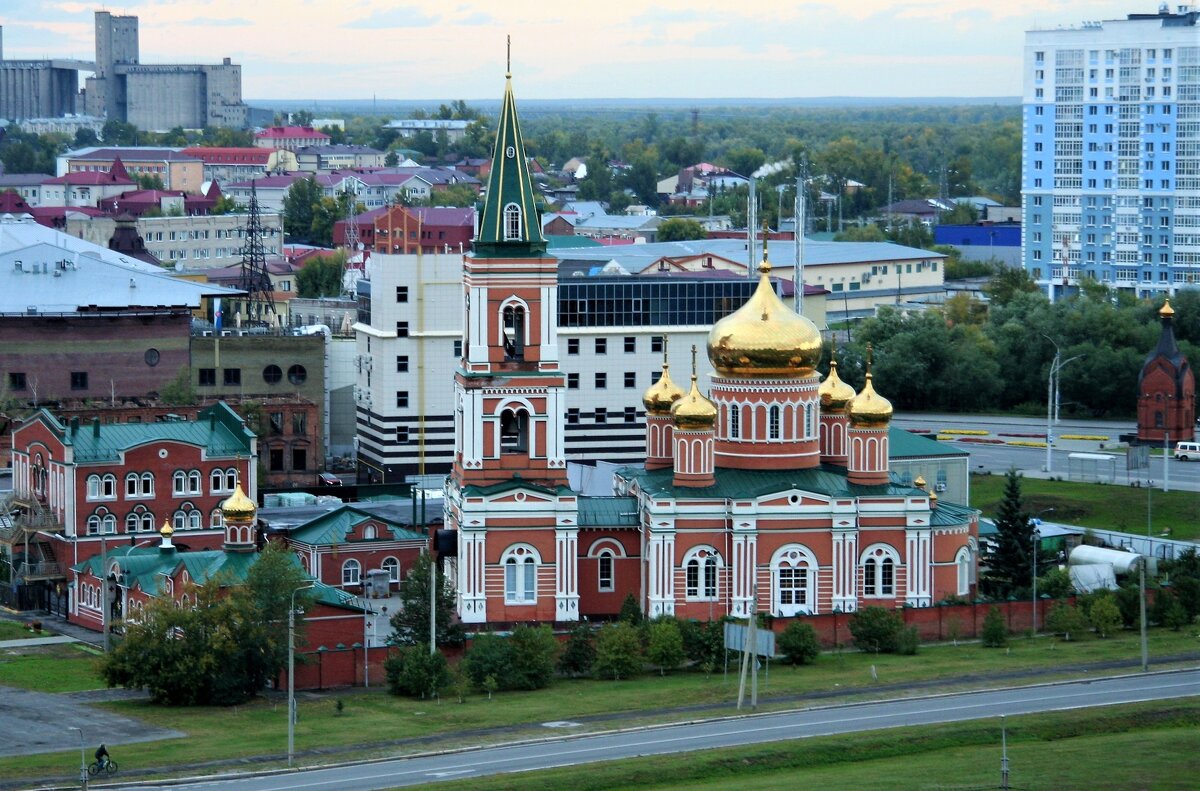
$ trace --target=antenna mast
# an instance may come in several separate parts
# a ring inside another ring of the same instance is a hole
[[[273,298],[273,289],[267,269],[265,250],[263,241],[265,234],[256,193],[256,182],[252,181],[247,222],[245,228],[245,241],[242,252],[240,288],[246,292],[247,317],[249,321],[265,322],[268,314],[277,314]]]

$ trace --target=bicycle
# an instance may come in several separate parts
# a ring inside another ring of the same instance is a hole
[[[117,762],[111,758],[102,764],[98,761],[91,763],[87,768],[88,776],[95,776],[103,772],[110,776],[116,774],[118,770]]]

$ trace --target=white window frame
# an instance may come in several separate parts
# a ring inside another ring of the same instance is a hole
[[[401,579],[400,576],[400,565],[399,560],[395,557],[389,556],[382,560],[380,568],[388,572],[388,580],[392,583],[399,583]]]
[[[500,564],[504,572],[504,585],[505,603],[512,605],[531,605],[536,603],[538,590],[537,579],[541,562],[540,554],[533,546],[526,544],[516,544],[507,548],[501,557]]]
[[[779,617],[791,617],[803,614],[815,614],[818,564],[815,554],[803,544],[793,543],[782,546],[773,555],[770,563],[772,586],[772,613]],[[803,571],[803,583],[800,588],[788,587],[788,594],[798,594],[785,596],[782,581],[785,572],[792,573],[796,571]]]
[[[685,600],[690,601],[718,601],[720,592],[720,571],[724,566],[723,556],[711,545],[700,545],[690,549],[683,558],[682,565],[685,575]]]
[[[345,561],[342,565],[342,585],[357,585],[361,583],[361,563],[356,559],[351,558]]]
[[[897,574],[900,567],[899,553],[888,544],[877,543],[865,548],[860,557],[860,565],[863,570],[862,594],[864,598],[895,599],[897,588]],[[890,591],[884,586],[884,573],[889,560],[891,567],[891,578]]]

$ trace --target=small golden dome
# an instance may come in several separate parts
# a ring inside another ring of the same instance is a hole
[[[645,391],[642,400],[649,414],[658,415],[667,415],[671,413],[672,404],[684,397],[684,391],[674,383],[669,374],[669,365],[664,361],[660,378],[649,388]]]
[[[1160,317],[1167,317],[1172,316],[1176,313],[1169,301],[1169,298],[1167,298],[1159,312]]]
[[[837,372],[837,360],[831,360],[829,374],[819,386],[818,391],[822,411],[831,414],[841,414],[850,400],[854,398],[856,393],[853,387],[841,380]]]
[[[913,482],[916,488],[924,490],[927,484],[926,480],[921,475],[917,475],[919,476]]]
[[[163,524],[159,531],[160,535],[165,538],[168,538],[172,536],[174,532],[174,530],[168,521],[164,520]]]
[[[893,414],[893,408],[890,402],[875,391],[873,384],[873,377],[868,369],[864,389],[850,401],[847,408],[851,424],[856,426],[871,427],[878,427],[887,425]]]
[[[712,428],[715,424],[717,413],[717,406],[701,393],[697,387],[696,376],[693,374],[690,392],[675,402],[671,408],[671,414],[676,427],[686,429],[697,429]]]
[[[822,348],[821,333],[812,321],[794,312],[773,292],[768,275],[771,270],[764,241],[764,257],[759,269],[760,275],[758,287],[750,298],[741,308],[717,322],[710,332],[707,345],[709,359],[720,375],[739,377],[776,376],[801,377],[811,375],[820,359]]]
[[[223,516],[227,519],[248,519],[253,518],[257,510],[256,504],[246,496],[239,483],[236,485],[234,493],[220,505]]]

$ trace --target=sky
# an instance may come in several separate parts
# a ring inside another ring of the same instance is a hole
[[[502,93],[506,35],[512,35],[514,86],[519,97],[542,99],[681,97],[685,98],[867,96],[1018,96],[1024,30],[1072,25],[1158,9],[1158,0],[803,0],[616,0],[471,2],[436,0],[131,0],[110,7],[69,0],[0,0],[4,58],[94,57],[94,10],[139,16],[142,63],[218,63],[225,56],[242,66],[244,99],[495,99]]]

